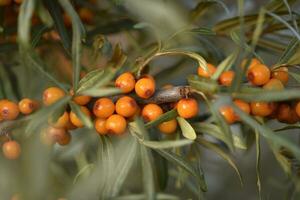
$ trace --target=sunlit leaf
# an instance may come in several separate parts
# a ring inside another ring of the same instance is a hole
[[[149,128],[154,127],[158,125],[163,122],[171,120],[177,117],[178,114],[176,109],[173,109],[169,111],[160,116],[156,119],[147,123],[145,126],[147,127],[145,128]]]
[[[191,125],[183,118],[181,117],[177,117],[177,120],[181,129],[182,133],[182,135],[186,138],[190,140],[195,140],[197,136],[195,131]]]
[[[79,93],[81,94],[90,96],[95,97],[114,96],[113,95],[121,94],[123,92],[118,88],[110,87],[112,88],[106,87],[108,88],[98,88],[100,89],[94,88],[88,89],[83,92]]]

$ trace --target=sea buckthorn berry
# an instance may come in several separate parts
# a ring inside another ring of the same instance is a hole
[[[128,72],[122,74],[116,79],[115,84],[115,86],[119,88],[124,92],[122,93],[128,93],[132,91],[133,89],[134,91],[135,85],[135,78],[132,73]]]
[[[8,141],[3,144],[2,149],[4,155],[7,159],[14,160],[18,158],[19,158],[19,157],[21,153],[21,148],[18,142],[14,141],[10,140],[12,141]]]
[[[14,0],[15,3],[20,4],[24,1],[22,0]]]
[[[234,74],[235,75],[234,71],[226,71],[222,73],[219,78],[219,82],[220,84],[225,86],[229,86],[231,85],[234,78]]]
[[[264,89],[271,90],[283,90],[284,88],[284,86],[280,80],[273,78],[271,78],[263,87]]]
[[[251,109],[251,113],[256,116],[265,117],[271,114],[275,108],[275,104],[274,103],[264,102],[251,102],[250,105]]]
[[[108,133],[108,131],[106,127],[106,120],[101,118],[97,118],[94,122],[94,126],[96,130],[99,135],[104,135]]]
[[[134,114],[134,115],[128,118],[128,121],[134,121],[135,117],[140,116],[141,112],[141,109],[138,105],[136,111]]]
[[[103,118],[107,118],[113,114],[115,110],[115,106],[112,100],[108,98],[99,98],[95,103],[93,108],[93,112],[96,117]]]
[[[72,111],[70,113],[70,120],[75,126],[80,128],[84,126],[84,125],[77,115]],[[90,111],[88,110],[89,109],[83,106],[80,107],[80,108],[83,113],[88,117],[92,116],[91,115]]]
[[[77,104],[83,106],[87,104],[88,104],[91,99],[91,98],[90,96],[80,95],[81,96],[77,96],[73,97],[73,101]]]
[[[235,101],[234,99],[234,104],[240,109],[244,112],[248,114],[250,114],[250,110],[251,111],[249,103],[246,102],[238,99],[236,99]],[[240,117],[236,115],[236,119],[239,120],[241,120],[238,118]]]
[[[286,85],[287,84],[289,79],[288,68],[286,67],[281,67],[279,68],[278,68],[272,71],[271,76],[271,77],[279,80],[283,83],[282,84]]]
[[[0,6],[7,6],[11,4],[12,2],[12,0],[0,0]]]
[[[56,128],[52,126],[49,126],[46,130],[46,136],[45,134],[47,141],[48,139],[47,144],[53,144],[61,140],[63,140],[63,136],[64,138],[66,134],[67,133],[65,129],[63,128]]]
[[[198,67],[198,75],[202,77],[209,78],[215,73],[216,69],[216,68],[213,64],[207,63],[207,69],[203,69],[205,68],[201,66]]]
[[[78,12],[80,17],[82,20],[84,22],[88,24],[92,24],[94,18],[94,14],[90,9],[82,7],[83,8],[80,8]]]
[[[25,98],[21,100],[18,105],[19,109],[19,110],[21,113],[26,115],[30,114],[38,108],[38,102],[27,98]]]
[[[228,124],[233,124],[236,120],[236,116],[232,107],[230,106],[226,106],[228,105],[224,106],[223,106],[219,108],[219,110],[221,114],[224,118]]]
[[[64,112],[63,115],[58,118],[56,122],[53,122],[50,117],[49,121],[49,125],[50,123],[53,127],[58,128],[66,128],[68,124],[70,119],[69,120],[69,116],[68,112]]]
[[[253,58],[253,60],[252,58],[249,64],[248,69],[252,68],[254,66],[261,64],[261,63],[257,58]],[[241,66],[243,67],[241,68],[245,68],[247,63],[248,59],[244,59],[242,62]]]
[[[299,117],[296,111],[296,109],[293,109],[289,104],[285,103],[281,103],[278,107],[277,109],[276,116],[277,120],[280,122],[291,124],[296,123],[299,119]]]
[[[295,107],[295,110],[298,116],[300,117],[300,101],[298,101]]]
[[[134,116],[138,108],[138,106],[135,100],[132,98],[128,96],[124,96],[117,100],[115,107],[116,108],[116,112],[124,117],[129,117]]]
[[[77,128],[73,123],[69,120],[65,128],[67,129],[65,130],[73,130]],[[69,114],[69,116],[70,116],[70,115]]]
[[[155,92],[156,87],[154,79],[150,76],[146,76],[138,80],[135,85],[135,91],[138,96],[142,98],[146,99],[152,96]]]
[[[262,64],[258,64],[248,69],[247,76],[248,80],[254,85],[259,86],[263,85],[269,81],[270,77],[270,71],[268,67]]]
[[[46,106],[48,106],[54,103],[65,96],[65,92],[61,89],[57,87],[52,87],[48,88],[44,91],[43,96],[43,101]]]
[[[194,117],[198,114],[198,110],[199,110],[197,101],[195,99],[191,98],[186,98],[188,99],[181,99],[177,104],[177,111],[180,117],[186,118],[186,119]]]
[[[172,120],[164,122],[158,125],[158,127],[160,131],[161,132],[165,134],[171,134],[175,132],[177,128],[177,121],[176,119],[172,119]]]
[[[163,114],[163,110],[162,109],[159,105],[155,104],[147,104],[142,110],[142,116],[145,121],[152,121],[156,119]]]
[[[115,134],[119,135],[125,132],[127,125],[127,123],[124,117],[120,115],[116,114],[112,114],[107,120],[106,119],[105,126],[109,133]]]
[[[64,146],[70,143],[72,137],[70,133],[66,131],[64,135],[61,136],[63,137],[58,138],[57,141],[58,144]]]
[[[3,120],[13,120],[17,118],[19,114],[19,108],[17,104],[11,101],[7,100],[1,100],[0,103],[0,114]]]

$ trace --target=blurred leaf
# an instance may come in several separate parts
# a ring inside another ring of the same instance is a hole
[[[152,150],[152,152],[151,152],[153,156],[154,163],[155,163],[153,167],[154,167],[156,178],[158,183],[159,191],[165,191],[168,185],[169,175],[168,163],[166,159],[156,152],[157,151]]]
[[[217,67],[217,68],[216,72],[212,75],[211,79],[216,80],[217,80],[222,73],[223,72],[229,70],[232,66],[236,60],[238,56],[239,52],[240,51],[236,50],[223,60]]]
[[[297,124],[293,125],[289,125],[279,128],[273,130],[274,132],[278,132],[287,130],[296,129],[300,129],[300,124]]]
[[[232,104],[233,105],[231,105],[238,116],[240,116],[241,120],[245,123],[249,125],[252,129],[257,130],[261,135],[278,145],[280,145],[287,148],[292,151],[299,161],[300,159],[300,149],[299,149],[297,144],[285,137],[281,135],[275,133],[268,127],[260,124],[254,119],[247,114],[242,111],[236,106]]]
[[[194,28],[189,30],[188,32],[196,33],[200,35],[207,35],[212,36],[217,34],[210,28],[204,27],[200,27],[198,28]]]
[[[288,72],[290,76],[291,75],[299,84],[300,82],[300,75],[296,73],[288,71],[290,72]]]
[[[291,168],[292,170],[292,165],[291,163],[286,156],[282,155],[280,152],[280,146],[279,146],[275,144],[270,140],[268,140],[268,143],[276,159],[279,163],[282,168],[286,174],[290,176],[292,173]]]
[[[132,195],[127,195],[114,198],[111,199],[113,200],[142,200],[146,199],[146,195],[142,194],[130,194]],[[156,196],[156,199],[159,200],[178,200],[180,199],[176,196],[169,194],[158,193]]]
[[[149,128],[154,127],[162,123],[173,119],[177,117],[178,115],[177,110],[175,109],[173,109],[169,111],[160,116],[156,119],[147,123],[145,126],[147,127],[145,128]]]
[[[55,27],[61,39],[63,47],[65,48],[66,52],[70,53],[71,44],[71,40],[66,27],[65,26],[63,17],[61,9],[58,3],[58,1],[48,0],[44,0],[44,2],[54,22]]]
[[[191,125],[183,118],[181,117],[177,117],[177,120],[181,129],[182,133],[182,135],[186,138],[190,140],[195,140],[197,136],[195,131]]]
[[[76,104],[71,101],[70,100],[69,104],[71,108],[72,112],[74,112],[76,115],[85,126],[91,129],[92,127],[93,129],[93,124],[91,120],[91,118],[81,111],[81,107],[80,106]]]
[[[87,165],[86,165],[81,169],[79,171],[76,175],[73,182],[75,184],[78,180],[78,179],[89,171],[93,169],[94,168],[94,164],[89,164]]]
[[[193,142],[192,140],[182,139],[183,140],[166,141],[151,141],[143,140],[141,143],[146,146],[153,149],[161,149],[172,148],[176,148],[192,144]]]
[[[82,92],[79,94],[86,95],[94,97],[98,97],[111,96],[119,94],[123,93],[122,92],[119,88],[109,87],[105,88],[98,88],[100,89],[94,88],[88,89],[83,92]]]
[[[42,26],[37,27],[40,28],[34,32],[32,38],[31,46],[34,47],[36,47],[43,34],[48,28],[48,27],[44,25]]]
[[[295,37],[290,41],[290,42],[288,46],[287,46],[285,50],[277,62],[277,65],[285,64],[286,63],[288,64],[289,59],[293,56],[297,49],[299,45],[299,39]]]
[[[273,1],[269,1],[266,5],[265,7],[267,10],[274,11],[280,10],[284,7],[284,3],[283,1],[271,0]],[[297,0],[286,0],[291,4],[292,4]]]
[[[200,17],[204,15],[204,13],[208,11],[211,7],[217,4],[221,5],[227,13],[229,13],[229,9],[227,8],[226,4],[221,1],[217,0],[211,0],[209,1],[203,1],[199,2],[195,8],[190,12],[190,17],[191,21],[195,21],[196,20]]]
[[[191,175],[196,178],[197,182],[199,185],[202,191],[206,191],[207,189],[206,182],[205,184],[204,176],[201,174],[197,173],[196,169],[188,162],[181,157],[169,151],[160,149],[156,149],[157,152],[168,160],[172,163],[180,167],[185,170],[185,171]]]
[[[211,79],[201,77],[197,75],[189,75],[187,78],[189,85],[194,89],[200,92],[204,93],[213,94],[217,92],[219,88],[217,82]]]
[[[258,132],[256,131],[255,130],[256,152],[256,170],[257,182],[256,182],[258,190],[260,200],[261,198],[262,200],[261,187],[261,179],[260,166],[261,164],[260,159],[261,155],[260,150],[261,152],[260,141],[260,136]]]
[[[80,61],[81,59],[81,51],[82,45],[81,41],[85,36],[85,31],[82,23],[76,11],[73,7],[69,0],[59,0],[59,1],[61,5],[69,16],[70,16],[72,23],[72,31],[73,35],[72,40],[72,48],[71,46],[72,52],[72,56],[73,76],[73,87],[74,91],[77,91],[78,87],[79,79],[80,79],[81,65]]]
[[[196,142],[200,143],[200,144],[209,149],[213,151],[223,158],[223,159],[227,161],[235,171],[239,178],[239,180],[241,184],[242,187],[243,185],[243,180],[239,171],[238,168],[235,163],[231,157],[228,152],[226,152],[218,146],[215,144],[204,139],[203,137],[199,136],[198,136],[196,140]]]
[[[253,34],[252,39],[251,45],[253,49],[254,49],[263,31],[265,18],[265,11],[264,9],[260,9],[259,14],[257,19],[257,23]]]

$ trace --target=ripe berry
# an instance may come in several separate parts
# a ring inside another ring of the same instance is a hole
[[[13,120],[17,118],[19,114],[19,109],[17,104],[11,101],[7,100],[1,100],[0,103],[0,114],[2,119],[5,120]]]
[[[22,0],[14,0],[15,3],[20,4],[24,1]]]
[[[136,112],[138,108],[138,106],[135,100],[132,98],[128,96],[124,96],[117,100],[115,107],[116,108],[116,112],[124,117],[129,117],[133,116]]]
[[[14,141],[10,140],[12,141],[8,141],[3,144],[2,149],[4,155],[7,159],[14,160],[18,158],[20,156],[21,152],[21,148],[18,142]]]
[[[134,91],[135,85],[135,78],[132,73],[128,72],[122,74],[116,79],[115,84],[115,86],[119,88],[124,92],[122,93],[128,93],[132,91],[133,89]]]
[[[108,130],[106,128],[106,120],[101,118],[97,118],[94,122],[95,130],[96,128],[97,133],[99,133],[99,135],[104,135],[108,133]]]
[[[254,66],[261,64],[261,63],[257,58],[253,58],[253,60],[252,58],[249,64],[248,69],[252,68]],[[241,68],[245,68],[248,60],[246,59],[245,58],[242,62],[241,66],[243,67]]]
[[[250,114],[250,110],[251,111],[249,103],[246,102],[238,99],[236,99],[235,101],[234,99],[234,104],[240,109],[247,114]],[[239,120],[239,116],[236,115],[236,119]]]
[[[70,133],[69,132],[65,132],[64,136],[63,134],[62,137],[58,138],[57,141],[58,144],[64,146],[70,143],[71,139],[72,138]]]
[[[80,96],[75,96],[73,97],[73,101],[77,104],[83,106],[87,104],[88,104],[91,99],[91,97],[89,96],[82,95]]]
[[[72,111],[70,113],[70,120],[75,126],[80,128],[84,126],[84,125],[77,115]],[[89,109],[83,106],[80,107],[80,108],[83,113],[88,117],[92,116],[91,115],[90,111],[88,110]]]
[[[163,111],[161,107],[156,104],[147,104],[142,110],[142,116],[145,121],[152,121],[156,119],[163,114]]]
[[[108,98],[99,98],[95,103],[93,109],[93,113],[94,113],[96,117],[102,118],[106,118],[110,116],[114,113],[115,107],[115,106],[112,100]]]
[[[172,119],[172,120],[164,122],[158,125],[158,127],[160,131],[161,132],[165,134],[171,134],[175,132],[177,128],[177,121],[176,119]]]
[[[271,78],[263,87],[264,89],[271,90],[283,90],[284,88],[284,86],[280,80],[273,78]]]
[[[43,101],[46,106],[48,106],[54,103],[65,96],[65,92],[61,89],[57,87],[52,87],[48,88],[44,91],[43,96]]]
[[[105,126],[109,133],[115,134],[119,135],[125,132],[127,124],[127,123],[124,117],[120,115],[116,114],[112,114],[107,120],[106,119]]]
[[[289,104],[285,103],[281,103],[278,107],[277,109],[276,116],[277,120],[284,123],[293,124],[299,121],[299,117],[296,111],[296,107],[294,110]]]
[[[230,86],[234,78],[235,73],[233,72],[235,71],[226,71],[222,73],[219,78],[219,83],[222,85],[226,86]]]
[[[7,6],[11,4],[12,2],[12,0],[0,0],[0,6]]]
[[[300,117],[300,101],[298,101],[295,107],[295,110],[298,116]]]
[[[216,69],[216,68],[213,64],[207,63],[207,70],[206,70],[201,66],[198,67],[198,75],[202,77],[209,78],[215,73]]]
[[[51,144],[55,143],[59,141],[63,141],[65,136],[67,133],[65,129],[63,128],[56,128],[52,126],[49,126],[46,130],[46,134],[47,144]]]
[[[186,98],[188,99],[181,99],[177,104],[177,111],[180,117],[186,118],[186,119],[194,117],[198,114],[198,110],[199,110],[197,101],[195,99],[191,98]]]
[[[269,81],[270,77],[270,71],[268,67],[262,64],[258,64],[248,69],[247,76],[248,80],[254,85],[258,86],[263,85]]]
[[[156,87],[154,79],[150,76],[146,76],[138,80],[135,85],[135,91],[138,96],[142,98],[146,99],[150,97],[154,94]]]
[[[258,116],[265,117],[269,115],[273,112],[275,108],[275,104],[274,103],[264,102],[251,102],[250,105],[251,109],[251,113],[256,116]]]
[[[25,98],[21,100],[18,105],[19,109],[19,111],[23,114],[27,115],[30,114],[37,109],[38,105],[38,102],[27,98]]]
[[[82,7],[83,8],[80,8],[78,12],[80,17],[82,21],[88,24],[92,24],[94,18],[94,14],[93,13],[90,9]]]
[[[219,110],[221,114],[225,119],[228,124],[233,124],[236,120],[236,116],[232,107],[228,106],[221,106]]]
[[[286,85],[287,84],[289,79],[288,68],[286,67],[281,67],[279,68],[278,68],[273,71],[272,72],[271,77],[279,80],[283,83],[282,84]]]
[[[63,115],[58,118],[56,122],[53,122],[50,117],[49,121],[49,125],[50,123],[53,127],[58,128],[66,128],[68,126],[69,122],[70,121],[68,112],[64,112]]]

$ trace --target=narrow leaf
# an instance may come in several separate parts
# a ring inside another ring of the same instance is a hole
[[[177,120],[180,126],[182,133],[184,137],[191,140],[195,140],[197,136],[195,131],[191,125],[183,118],[181,117],[177,117]]]
[[[91,118],[81,111],[81,107],[80,106],[76,104],[71,101],[69,104],[71,108],[71,109],[76,115],[85,126],[91,129],[92,127],[93,129],[93,124],[91,120]]]

